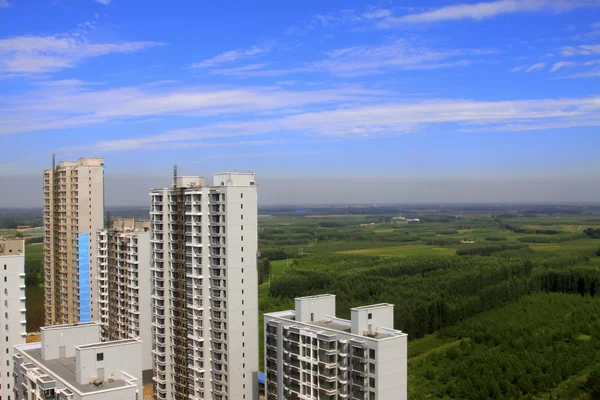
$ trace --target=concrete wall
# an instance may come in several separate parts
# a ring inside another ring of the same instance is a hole
[[[376,342],[376,360],[375,358],[376,369],[375,373],[376,379],[376,384],[375,388],[376,394],[376,399],[383,400],[405,400],[407,397],[407,335],[402,337],[390,338]]]
[[[96,343],[100,341],[100,324],[96,323],[88,323],[77,325],[67,325],[41,328],[41,340],[42,346],[41,351],[43,360],[50,360],[59,358],[60,351],[60,347],[65,347],[65,357],[75,357],[75,347],[92,343]]]
[[[363,335],[369,331],[375,332],[380,328],[388,328],[393,329],[394,317],[394,306],[389,304],[379,304],[379,305],[351,308],[352,334]]]
[[[302,322],[308,322],[322,320],[327,316],[336,316],[335,295],[328,295],[317,296],[313,296],[298,298],[295,299],[296,320]]]
[[[90,253],[89,261],[90,269],[91,315],[91,320],[94,321],[98,319],[97,290],[96,272],[97,268],[96,261],[96,253],[93,247],[96,242],[96,238],[97,230],[104,228],[104,161],[101,159],[91,158],[78,160],[78,186],[77,195],[78,217],[78,234],[89,233]],[[73,322],[79,321],[76,317]]]
[[[222,191],[225,195],[227,288],[228,373],[229,398],[245,400],[257,399],[258,392],[256,375],[258,370],[258,288],[257,259],[258,244],[257,231],[257,187],[249,184],[255,180],[253,174],[214,174],[215,187],[221,184],[221,180],[225,185]]]
[[[78,383],[83,385],[89,383],[91,377],[97,377],[101,368],[104,372],[104,382],[108,381],[111,376],[115,379],[120,379],[122,372],[126,372],[131,375],[138,378],[138,388],[142,391],[142,369],[141,365],[142,353],[142,345],[140,341],[128,340],[123,341],[109,342],[99,345],[91,345],[79,346],[75,348],[76,356],[76,378]]]
[[[151,278],[151,261],[150,232],[139,232],[134,234],[138,239],[138,271],[139,293],[139,308],[140,338],[142,342],[142,370],[152,370],[152,319],[151,292],[152,285]]]
[[[0,240],[0,283],[0,398],[7,399],[13,395],[12,391],[13,381],[12,374],[7,373],[13,369],[13,346],[25,343],[26,339],[26,322],[24,258],[24,240]]]

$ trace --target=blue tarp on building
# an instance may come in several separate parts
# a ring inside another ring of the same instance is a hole
[[[91,298],[90,281],[90,242],[89,233],[86,232],[79,235],[78,240],[78,264],[79,272],[78,276],[79,280],[79,322],[91,322],[90,302]]]

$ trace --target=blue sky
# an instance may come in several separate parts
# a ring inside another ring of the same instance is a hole
[[[286,178],[395,177],[504,179],[509,178],[599,178],[600,72],[600,0],[510,0],[453,2],[438,0],[388,1],[277,1],[167,2],[128,0],[0,0],[0,131],[2,152],[0,175],[36,174],[49,165],[53,151],[60,160],[95,155],[106,158],[107,173],[146,176],[167,175],[174,163],[187,174],[207,174],[221,170],[252,170],[264,177]]]

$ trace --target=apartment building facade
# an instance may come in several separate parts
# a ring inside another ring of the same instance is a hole
[[[257,190],[253,173],[221,173],[213,175],[213,186],[206,186],[202,177],[174,177],[173,187],[151,190],[151,226],[154,377],[156,398],[172,400],[197,399],[232,400],[257,400],[258,346],[257,240]]]
[[[13,346],[26,342],[26,318],[24,256],[25,256],[24,239],[14,239],[0,238],[0,399],[10,400],[15,398],[12,391],[13,385],[12,373],[13,363]]]
[[[74,162],[70,161],[61,162],[44,171],[43,189],[44,193],[44,284],[45,325],[70,324],[95,320],[98,316],[98,308],[95,303],[96,283],[94,278],[96,271],[95,252],[92,247],[96,241],[96,232],[104,226],[104,160],[100,158],[82,158]]]
[[[335,400],[340,399],[377,400],[405,400],[407,396],[407,334],[393,329],[394,307],[390,304],[379,304],[351,309],[351,321],[335,317],[335,294],[295,298],[295,310],[276,312],[264,315],[265,337],[265,362],[266,400],[305,399]]]
[[[141,373],[141,341],[134,339],[129,339],[106,342],[100,342],[100,325],[96,323],[83,323],[75,325],[64,325],[41,328],[41,342],[15,346],[14,363],[14,395],[16,400],[110,400],[141,399],[142,390]]]
[[[152,373],[152,313],[150,300],[151,290],[150,251],[150,222],[131,219],[119,219],[112,222],[112,228],[97,231],[96,253],[98,269],[97,276],[99,321],[102,327],[101,336],[102,341],[110,341],[128,339],[140,339],[142,343],[142,368],[144,372],[143,381],[151,381]]]

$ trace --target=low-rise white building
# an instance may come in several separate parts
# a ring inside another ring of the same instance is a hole
[[[26,342],[26,319],[24,257],[24,239],[12,239],[0,238],[0,399],[15,399],[12,392],[13,380],[10,372],[12,368],[13,346]]]
[[[295,310],[270,313],[264,315],[265,332],[266,400],[299,399],[311,399],[332,400],[336,399],[383,400],[405,400],[407,396],[407,334],[393,328],[394,308],[390,303],[351,308],[351,320],[336,318],[335,294],[295,298]]]
[[[41,400],[46,399],[69,400],[138,400],[142,398],[142,364],[141,360],[142,350],[141,340],[129,339],[107,342],[100,342],[100,323],[85,323],[77,325],[66,325],[41,328],[41,342],[14,346],[14,395],[16,400]]]

